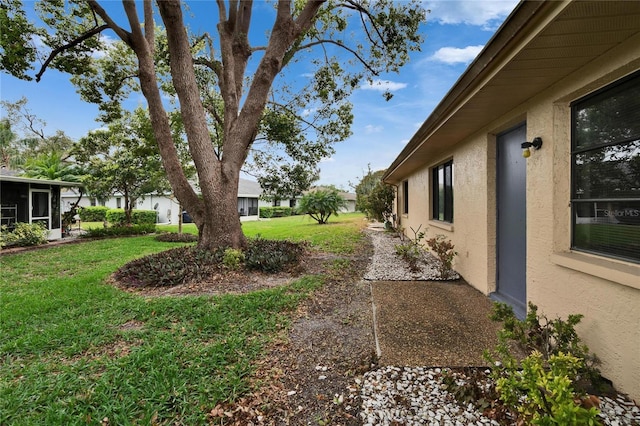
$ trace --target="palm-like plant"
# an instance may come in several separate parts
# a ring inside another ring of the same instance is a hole
[[[70,182],[81,182],[81,174],[77,166],[64,160],[61,154],[53,151],[52,153],[42,154],[34,158],[28,159],[25,164],[23,176],[37,179],[58,180]]]
[[[336,189],[318,189],[308,193],[301,198],[298,211],[303,214],[307,214],[320,224],[325,224],[332,214],[337,216],[340,209],[346,206],[346,200],[340,195]]]

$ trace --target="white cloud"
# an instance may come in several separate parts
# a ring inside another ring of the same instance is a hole
[[[376,79],[370,83],[366,83],[361,86],[361,89],[367,90],[371,90],[383,92],[388,91],[394,91],[402,89],[407,87],[406,83],[393,82],[388,80],[384,80]]]
[[[443,62],[447,64],[468,63],[472,61],[484,47],[483,45],[477,45],[475,46],[468,46],[464,48],[446,47],[441,48],[436,51],[430,59],[440,62]]]
[[[425,2],[425,7],[431,11],[427,18],[442,24],[466,24],[480,26],[487,30],[495,30],[514,8],[519,0],[464,0],[460,1],[456,0],[443,0],[439,1]]]
[[[384,127],[380,125],[374,126],[376,125],[366,125],[364,131],[365,129],[365,134],[379,133],[383,131]]]
[[[307,108],[302,111],[302,116],[305,117],[309,116],[316,112],[317,110],[317,108]]]
[[[329,158],[324,158],[320,160],[320,163],[332,163],[336,161],[333,157],[327,157]]]

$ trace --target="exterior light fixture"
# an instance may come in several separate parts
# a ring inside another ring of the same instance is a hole
[[[538,150],[542,145],[542,140],[540,137],[536,137],[530,142],[525,142],[521,144],[521,148],[523,149],[523,157],[526,158],[530,157],[531,153],[531,148]]]

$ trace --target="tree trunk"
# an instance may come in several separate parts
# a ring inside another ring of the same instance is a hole
[[[242,230],[237,208],[237,199],[239,179],[239,170],[235,173],[232,172],[230,176],[220,176],[220,184],[216,185],[213,191],[203,192],[205,212],[199,219],[196,224],[199,231],[199,236],[198,247],[205,249],[212,249],[221,247],[246,248],[246,239]]]

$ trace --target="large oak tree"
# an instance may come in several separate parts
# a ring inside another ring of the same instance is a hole
[[[102,33],[112,30],[135,56],[135,85],[146,98],[154,135],[166,173],[175,195],[191,215],[199,230],[199,246],[206,248],[225,246],[242,247],[245,243],[237,212],[236,200],[240,170],[250,154],[254,142],[269,134],[269,128],[264,128],[265,111],[278,111],[281,117],[295,117],[303,124],[294,127],[315,130],[315,137],[300,139],[292,136],[286,149],[295,151],[297,143],[316,139],[333,142],[347,138],[352,108],[346,99],[352,91],[381,73],[396,72],[409,60],[409,51],[419,49],[422,39],[419,30],[426,14],[418,1],[364,0],[280,0],[274,2],[275,12],[253,16],[256,5],[252,0],[210,1],[207,19],[211,25],[207,32],[192,35],[186,21],[190,12],[180,0],[144,1],[122,0],[122,12],[114,10],[114,4],[95,0],[54,0],[36,3],[40,18],[47,28],[31,23],[20,0],[6,0],[0,8],[0,21],[4,34],[0,41],[3,56],[0,67],[18,77],[29,79],[38,46],[48,46],[49,52],[34,78],[40,80],[48,67],[79,75],[96,71],[92,67],[96,51],[104,48]],[[163,74],[169,72],[171,89],[177,99],[191,156],[197,171],[201,196],[194,192],[183,169],[171,132],[170,119],[163,97]],[[304,60],[316,68],[304,88],[275,83],[277,77],[293,63]],[[124,83],[133,76],[121,75],[108,81],[92,80],[97,86],[92,101],[113,106],[104,99],[122,100]],[[249,35],[255,19],[273,19],[263,44],[252,45]],[[211,108],[211,83],[215,86],[221,108]],[[219,130],[218,139],[212,138],[211,119]],[[303,108],[314,112],[313,118],[303,114]],[[118,75],[115,63],[110,76]],[[157,43],[161,33],[164,41]]]

